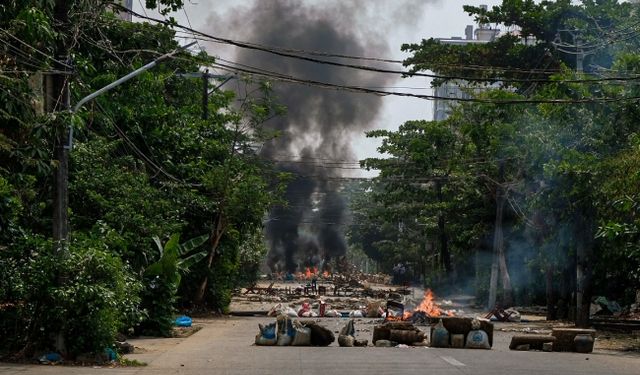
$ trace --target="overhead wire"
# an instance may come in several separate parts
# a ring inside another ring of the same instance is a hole
[[[323,60],[284,51],[275,47],[268,47],[258,44],[217,37],[194,29],[190,27],[179,24],[172,23],[152,17],[146,17],[132,11],[129,11],[139,17],[170,26],[174,26],[205,37],[211,39],[211,41],[269,53],[281,56],[315,63],[324,64],[367,71],[408,76],[427,77],[441,79],[459,79],[468,81],[485,82],[550,82],[550,79],[532,79],[477,77],[473,77],[454,75],[443,75],[396,70],[362,65],[349,64],[328,60]],[[614,81],[619,79],[622,80],[636,79],[637,78],[617,77],[594,79],[588,79],[560,80],[560,82],[574,83],[587,82],[595,82],[607,80]]]
[[[416,94],[404,92],[370,89],[359,86],[344,85],[299,78],[274,72],[269,73],[238,67],[228,65],[219,63],[210,64],[216,66],[225,71],[249,74],[254,76],[266,78],[284,82],[296,83],[311,86],[354,92],[373,94],[381,96],[390,96],[411,97],[432,100],[437,99],[439,100],[461,102],[470,102],[490,104],[565,104],[598,103],[606,103],[639,100],[640,96],[586,98],[578,99],[498,99],[466,97],[464,98],[433,95]]]
[[[31,49],[40,55],[64,67],[69,69],[73,69],[73,67],[66,63],[56,59],[53,57],[45,53],[31,45],[25,42],[21,39],[3,29],[0,29],[0,31],[19,42],[21,44]]]

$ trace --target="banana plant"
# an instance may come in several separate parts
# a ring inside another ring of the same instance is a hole
[[[192,252],[204,244],[209,239],[209,235],[201,235],[183,243],[179,244],[180,233],[175,233],[170,238],[163,246],[159,237],[155,236],[153,238],[159,252],[160,256],[158,260],[147,267],[145,271],[145,276],[157,277],[161,278],[168,282],[173,288],[177,289],[180,284],[182,274],[187,273],[192,266],[206,257],[207,251]]]

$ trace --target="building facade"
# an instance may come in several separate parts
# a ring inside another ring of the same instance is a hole
[[[436,98],[433,103],[433,120],[438,121],[446,119],[450,115],[452,107],[457,103],[455,100],[439,99],[438,98],[464,99],[471,98],[471,92],[484,90],[481,88],[466,88],[467,82],[463,80],[450,81],[435,88],[434,95]],[[456,45],[479,44],[487,43],[493,41],[500,36],[500,29],[492,28],[487,24],[479,24],[477,28],[472,25],[467,25],[465,31],[465,37],[435,38],[442,44]]]

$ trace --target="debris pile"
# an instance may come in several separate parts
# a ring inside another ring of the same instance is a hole
[[[397,321],[389,321],[374,327],[372,341],[375,346],[395,346],[400,344],[416,346],[426,346],[426,334],[409,322]]]
[[[523,335],[514,335],[509,346],[510,350],[518,350],[522,351],[535,350],[562,352],[568,352],[589,353],[593,351],[596,330],[591,329],[569,328],[553,328],[550,335],[533,334]]]

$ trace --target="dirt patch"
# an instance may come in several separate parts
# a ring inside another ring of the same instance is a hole
[[[618,351],[623,352],[636,352],[640,355],[640,335],[629,334],[614,332],[598,331],[596,336],[595,347],[596,350]]]
[[[202,329],[202,325],[194,325],[190,327],[174,327],[172,331],[172,337],[177,338],[185,338],[190,336]]]

